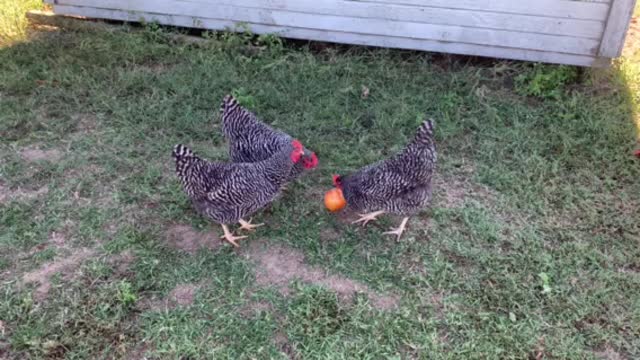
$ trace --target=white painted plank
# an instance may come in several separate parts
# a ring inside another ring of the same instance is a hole
[[[415,50],[441,52],[468,55],[493,57],[531,61],[537,61],[584,66],[606,66],[606,60],[588,56],[528,50],[457,43],[451,43],[435,41],[338,32],[254,24],[250,24],[248,29],[257,34],[274,34],[287,38],[322,41],[351,44],[397,48]],[[55,5],[54,12],[60,14],[127,21],[138,21],[157,22],[161,24],[216,30],[227,30],[232,29],[236,26],[236,22],[195,17],[157,14],[116,10],[96,9],[96,8]]]
[[[613,58],[621,55],[629,25],[635,6],[636,0],[614,0],[612,4],[599,51],[599,55]]]
[[[365,34],[454,42],[528,49],[585,55],[595,55],[600,43],[595,39],[580,38],[552,35],[515,32],[406,22],[299,13],[275,10],[256,9],[219,5],[188,2],[176,0],[141,0],[134,2],[127,0],[57,0],[60,5],[84,5],[92,7],[186,16],[192,16],[257,24]]]
[[[533,0],[529,1],[519,0],[346,0],[351,1],[392,4],[401,4],[408,5],[484,11],[518,14],[523,14],[553,17],[598,20],[604,21],[608,13],[609,5],[605,3],[564,0]]]
[[[183,0],[181,1],[252,8],[270,9],[306,13],[391,20],[446,25],[516,31],[593,38],[601,39],[604,28],[604,21],[558,18],[468,10],[424,7],[351,1],[321,0]],[[108,6],[100,6],[104,8],[111,8]]]

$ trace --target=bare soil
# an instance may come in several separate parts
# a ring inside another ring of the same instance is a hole
[[[61,151],[56,149],[43,150],[36,148],[25,148],[20,152],[20,156],[25,160],[30,162],[45,161],[56,162],[60,160],[63,155]]]
[[[47,186],[44,186],[38,189],[32,190],[19,188],[15,189],[11,189],[7,186],[0,184],[0,203],[10,202],[16,200],[31,200],[41,196],[47,194],[49,190]]]
[[[171,291],[168,297],[169,302],[178,306],[187,306],[192,304],[195,298],[195,294],[199,287],[194,284],[179,284]]]
[[[167,232],[167,244],[171,247],[181,250],[190,254],[194,254],[201,249],[208,249],[212,250],[220,247],[224,244],[220,240],[220,235],[214,231],[202,232],[197,231],[190,226],[178,224],[170,227]]]
[[[152,299],[144,300],[138,304],[138,305],[141,310],[162,311],[160,310],[174,309],[178,307],[186,307],[192,305],[194,301],[196,293],[200,287],[200,285],[187,283],[188,284],[178,284],[165,298],[159,299]]]
[[[247,248],[243,250],[245,256],[256,264],[256,284],[263,287],[274,286],[282,294],[288,297],[290,281],[297,280],[325,287],[336,292],[342,300],[351,300],[356,293],[365,293],[375,308],[382,310],[387,310],[397,307],[399,300],[398,295],[386,294],[381,294],[371,289],[366,285],[343,276],[335,274],[329,274],[323,269],[305,264],[304,256],[300,251],[281,245],[269,245],[265,242],[254,242]]]
[[[63,277],[66,278],[70,277],[77,268],[88,258],[95,254],[95,250],[87,248],[80,248],[69,256],[55,260],[45,264],[38,269],[24,274],[22,278],[22,284],[37,283],[38,285],[35,291],[35,296],[36,300],[40,301],[44,300],[47,296],[51,287],[51,277],[58,273],[62,273]]]

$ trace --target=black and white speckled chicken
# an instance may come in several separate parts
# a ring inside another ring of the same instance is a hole
[[[261,121],[251,112],[241,106],[233,96],[227,95],[223,100],[220,110],[222,122],[222,131],[225,137],[229,142],[229,152],[232,162],[253,162],[265,160],[278,151],[281,144],[292,140],[291,136],[279,130],[274,129]],[[295,180],[306,169],[316,168],[318,161],[316,154],[305,148],[301,161],[294,166],[288,175],[287,181]]]
[[[400,239],[410,215],[417,213],[430,202],[432,191],[432,178],[436,170],[437,154],[434,138],[434,124],[432,120],[425,120],[419,128],[413,140],[398,154],[388,159],[367,166],[349,175],[344,176],[334,175],[334,184],[344,199],[344,203],[355,210],[364,213],[355,223],[360,223],[364,225],[384,213],[400,214],[405,216],[399,227],[384,234],[396,235]]]
[[[210,162],[199,157],[184,145],[176,145],[172,152],[176,165],[176,173],[193,205],[198,212],[213,221],[221,224],[224,232],[223,238],[237,247],[236,241],[247,236],[234,236],[229,230],[227,225],[239,221],[242,229],[251,230],[264,224],[252,224],[243,219],[267,205],[276,198],[292,169],[300,160],[303,153],[303,146],[298,140],[282,140],[277,152],[267,159],[252,163],[234,163]]]

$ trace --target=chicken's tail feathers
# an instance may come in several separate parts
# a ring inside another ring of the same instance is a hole
[[[414,139],[414,143],[425,144],[432,144],[433,142],[434,133],[435,127],[435,123],[433,119],[427,118],[420,126],[417,131]]]
[[[226,138],[235,138],[247,128],[256,122],[255,116],[240,104],[236,98],[231,95],[227,95],[223,100],[220,110],[222,125],[222,131]]]
[[[186,178],[189,170],[188,169],[192,168],[196,164],[201,162],[201,159],[189,148],[181,144],[176,144],[173,149],[172,154],[175,160],[175,171],[177,176],[184,182]]]
[[[240,106],[237,100],[233,95],[227,94],[223,99],[222,103],[220,107],[220,113],[223,114],[223,115],[234,111]]]
[[[173,157],[177,160],[179,160],[187,158],[191,158],[195,156],[194,152],[189,148],[187,146],[180,144],[178,144],[174,146],[172,153]]]

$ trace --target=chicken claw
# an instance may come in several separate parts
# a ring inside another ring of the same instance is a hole
[[[392,228],[391,231],[384,232],[383,234],[388,235],[397,235],[396,241],[399,241],[401,236],[403,233],[405,229],[406,224],[409,218],[410,217],[404,217],[399,227],[395,229]]]
[[[243,229],[248,231],[252,231],[256,228],[264,225],[264,223],[256,224],[252,224],[251,221],[252,220],[251,218],[248,222],[242,219],[240,219],[239,222],[241,226],[240,229]]]
[[[369,221],[376,220],[377,216],[381,215],[385,212],[383,211],[375,211],[370,213],[364,214],[359,214],[360,218],[359,219],[352,222],[352,224],[355,224],[362,223],[363,228]]]
[[[240,247],[239,246],[236,242],[236,240],[242,239],[248,237],[246,236],[235,236],[231,233],[226,225],[222,224],[222,229],[223,227],[224,235],[220,238],[227,241],[236,247]]]

